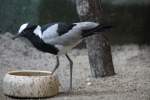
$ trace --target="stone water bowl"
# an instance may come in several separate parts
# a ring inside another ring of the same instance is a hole
[[[3,93],[7,96],[13,97],[26,98],[36,98],[49,97],[57,95],[59,91],[59,85],[60,85],[57,77],[50,74],[52,73],[48,71],[26,70],[23,70],[21,71],[14,71],[8,72],[5,76],[3,80]]]

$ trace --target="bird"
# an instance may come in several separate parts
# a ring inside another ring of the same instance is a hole
[[[53,70],[52,71],[52,75],[56,71],[60,64],[59,63],[59,56],[61,55],[65,55],[69,62],[70,68],[70,90],[72,90],[72,78],[73,62],[67,53],[80,43],[83,40],[88,37],[97,33],[100,33],[106,31],[111,28],[111,25],[100,24],[99,22],[85,21],[83,22],[70,23],[62,22],[53,22],[43,25],[41,25],[29,23],[28,22],[21,25],[16,36],[13,37],[13,39],[20,38],[18,37],[23,37],[29,40],[34,47],[40,51],[56,55],[56,65],[55,65]]]

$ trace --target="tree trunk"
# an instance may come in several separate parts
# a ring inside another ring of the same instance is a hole
[[[107,38],[101,33],[100,33],[93,36],[87,38],[86,41],[86,45],[88,49],[89,60],[91,71],[93,77],[101,77],[113,75],[115,74],[112,59],[111,50],[109,42]],[[76,5],[77,11],[81,21],[99,21],[100,17],[101,17],[100,8],[101,8],[100,3],[101,3],[100,0],[76,0]]]

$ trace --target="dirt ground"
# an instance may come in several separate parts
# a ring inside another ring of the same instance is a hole
[[[101,100],[150,100],[150,46],[144,45],[140,46],[133,44],[128,45],[118,46],[112,46],[113,61],[115,69],[116,75],[109,77],[95,79],[91,78],[90,68],[88,60],[87,51],[86,49],[78,50],[72,50],[69,54],[74,62],[73,77],[73,92],[67,94],[66,92],[69,86],[69,68],[67,59],[63,56],[60,57],[60,61],[61,65],[59,69],[58,69],[56,73],[58,76],[61,83],[60,91],[59,95],[51,98],[47,98],[43,100]],[[26,44],[27,41],[18,39],[14,40],[11,39],[12,35],[8,33],[4,35],[0,35],[0,100],[15,100],[15,99],[4,96],[2,92],[2,81],[4,76],[8,71],[15,70],[27,69],[38,70],[51,70],[55,64],[55,56],[48,54],[40,52],[33,48],[31,44]]]

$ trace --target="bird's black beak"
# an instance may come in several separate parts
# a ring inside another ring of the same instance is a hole
[[[11,38],[14,40],[15,40],[15,39],[20,37],[20,35],[18,34],[15,36]]]

